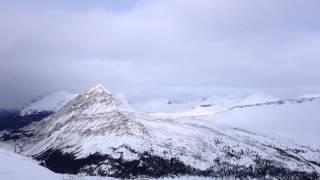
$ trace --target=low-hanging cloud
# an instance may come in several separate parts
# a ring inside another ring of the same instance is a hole
[[[0,96],[1,106],[11,107],[20,106],[31,97],[41,93],[62,90],[78,92],[100,82],[113,91],[121,91],[130,96],[153,94],[170,93],[170,88],[196,92],[197,88],[210,90],[216,88],[233,88],[234,90],[247,88],[273,92],[280,90],[289,93],[308,93],[318,91],[320,82],[319,62],[320,32],[320,13],[317,9],[320,2],[315,0],[306,1],[246,0],[237,1],[227,0],[167,0],[137,1],[131,6],[118,11],[99,1],[94,6],[86,8],[73,6],[62,1],[53,6],[33,0],[26,4],[15,0],[0,3],[0,84],[1,92]]]

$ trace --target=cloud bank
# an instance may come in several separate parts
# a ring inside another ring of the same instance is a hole
[[[0,107],[17,107],[26,102],[31,97],[42,93],[63,90],[77,92],[99,83],[103,84],[112,91],[116,92],[120,91],[133,98],[139,98],[150,95],[170,95],[209,94],[218,89],[236,91],[243,89],[250,89],[274,93],[295,94],[319,92],[320,76],[320,53],[320,12],[316,9],[320,6],[320,1],[285,0],[281,1],[271,0],[243,0],[239,1],[227,0],[155,0],[119,1],[119,3],[105,3],[101,1],[82,1],[78,3],[74,1],[58,1],[54,4],[47,1],[33,0],[26,2],[14,0],[7,2],[0,2],[0,92]]]

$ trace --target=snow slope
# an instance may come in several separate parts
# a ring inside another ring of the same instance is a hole
[[[0,179],[3,180],[44,180],[42,179],[51,180],[62,180],[62,175],[56,174],[53,172],[41,166],[35,161],[27,157],[2,149],[2,146],[0,146]]]
[[[320,125],[320,98],[312,96],[308,96],[308,98],[301,98],[289,100],[277,101],[282,103],[256,105],[243,107],[238,106],[224,112],[209,116],[197,117],[200,119],[205,119],[229,126],[241,128],[257,132],[278,138],[289,138],[301,143],[317,147],[320,148],[320,140],[316,137],[320,137],[320,133],[319,129]]]
[[[38,113],[44,111],[55,112],[65,105],[65,104],[76,96],[76,94],[73,94],[65,92],[56,92],[43,97],[37,99],[33,102],[27,106],[26,106],[21,110],[20,115],[22,116],[29,115],[34,113]]]

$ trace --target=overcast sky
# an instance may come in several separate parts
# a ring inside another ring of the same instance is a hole
[[[248,89],[277,94],[300,95],[310,93],[320,93],[320,0],[167,0],[57,0],[53,1],[45,0],[11,0],[0,2],[0,107],[20,107],[32,97],[44,93],[63,90],[73,92],[80,92],[100,82],[112,92],[121,92],[132,98],[142,98],[149,96],[169,96],[196,94],[214,94],[216,90],[237,91]]]

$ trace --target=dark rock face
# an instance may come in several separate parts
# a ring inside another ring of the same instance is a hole
[[[320,177],[316,172],[311,172],[311,173],[299,171],[294,171],[284,167],[277,165],[277,163],[270,160],[260,158],[258,155],[255,159],[255,165],[246,167],[244,166],[231,165],[218,159],[214,162],[215,165],[205,170],[200,170],[185,164],[176,158],[166,159],[151,154],[147,152],[138,155],[140,159],[128,161],[124,160],[122,156],[119,158],[114,158],[106,154],[104,155],[96,153],[85,158],[77,159],[74,154],[65,154],[58,150],[51,150],[34,157],[43,162],[40,164],[58,173],[64,173],[75,174],[82,173],[93,176],[97,175],[102,176],[108,176],[120,178],[152,177],[159,178],[157,177],[176,176],[189,175],[210,177],[223,178],[236,178],[245,179],[250,178],[267,179],[272,178],[290,180],[298,180],[302,179],[307,180],[312,180],[319,179]]]
[[[210,107],[214,105],[211,104],[201,104],[200,107]]]
[[[15,129],[11,131],[8,133],[4,133],[1,137],[0,135],[0,140],[3,141],[7,141],[12,140],[14,141],[18,139],[26,137],[30,137],[34,135],[32,132],[24,131],[17,129]]]
[[[24,116],[20,116],[20,111],[11,111],[11,113],[0,113],[0,131],[4,130],[8,130],[8,132],[6,132],[1,135],[0,136],[0,140],[3,141],[15,140],[19,139],[23,137],[32,137],[34,132],[30,132],[22,130],[23,128],[24,127],[32,123],[32,122],[36,122],[41,120],[53,114],[53,112],[45,111],[37,113]]]
[[[9,111],[4,113],[5,112],[0,113],[0,131],[6,129],[18,129],[28,125],[33,122],[39,121],[46,117],[54,113],[49,111],[44,111],[37,113],[32,114],[24,116],[20,116],[19,113],[19,111]]]

